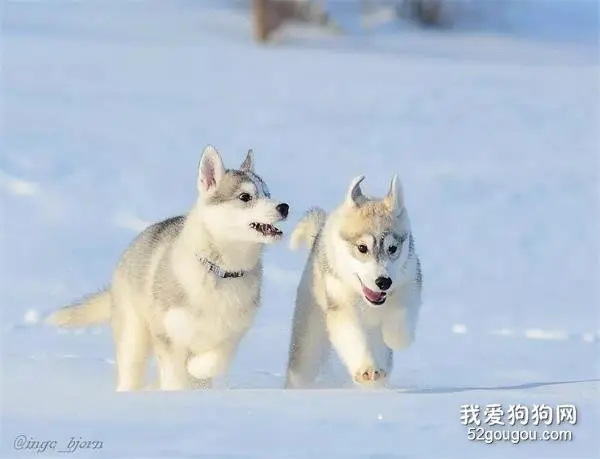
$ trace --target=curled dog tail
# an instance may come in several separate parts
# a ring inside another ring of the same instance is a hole
[[[291,234],[290,247],[294,250],[298,248],[303,242],[311,250],[316,237],[324,225],[327,215],[323,209],[316,207],[309,210],[301,219]]]
[[[54,312],[45,319],[45,322],[50,325],[62,327],[78,327],[98,324],[109,320],[111,312],[111,299],[109,291],[103,291],[96,294],[89,296],[79,303],[64,307]]]

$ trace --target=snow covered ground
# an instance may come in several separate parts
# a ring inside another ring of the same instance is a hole
[[[76,457],[439,458],[536,457],[600,457],[598,242],[598,9],[594,0],[556,1],[505,2],[503,19],[488,29],[425,33],[409,28],[383,28],[335,39],[300,32],[289,35],[285,45],[260,48],[251,43],[249,19],[214,2],[5,2],[3,10],[3,144],[0,168],[3,261],[0,278],[2,319],[2,457],[64,457],[70,439],[102,441],[102,448],[77,450]],[[250,146],[255,149],[258,169],[275,195],[293,204],[288,230],[307,207],[318,204],[331,210],[341,199],[351,177],[364,172],[369,193],[383,193],[394,170],[403,180],[425,276],[425,302],[415,347],[399,355],[389,391],[363,391],[339,381],[340,371],[334,364],[328,390],[282,391],[294,292],[307,253],[290,253],[282,243],[267,252],[265,300],[255,326],[245,340],[228,380],[211,392],[114,394],[112,340],[107,327],[64,332],[39,325],[40,316],[104,285],[119,254],[146,223],[186,211],[193,199],[197,158],[206,143],[216,144],[229,164],[236,165]],[[547,429],[572,431],[572,441],[485,444],[468,440],[460,406],[500,404],[507,413],[511,404],[574,404],[577,409],[577,424],[554,424]],[[32,442],[53,441],[42,454],[29,449],[18,450],[20,435]]]

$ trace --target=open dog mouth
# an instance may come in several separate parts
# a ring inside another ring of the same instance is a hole
[[[254,222],[250,224],[250,227],[262,235],[266,237],[278,237],[283,234],[281,230],[274,226],[270,224],[260,223]]]
[[[363,295],[368,302],[374,305],[378,306],[384,304],[387,298],[386,292],[377,292],[370,289],[364,285],[362,281],[359,276],[359,279],[362,287],[362,291]]]

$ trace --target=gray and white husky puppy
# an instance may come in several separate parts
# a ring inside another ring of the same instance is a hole
[[[292,232],[291,245],[294,249],[304,241],[311,250],[297,290],[285,387],[298,388],[309,386],[316,378],[332,346],[355,383],[362,386],[379,386],[385,384],[392,369],[393,350],[406,348],[413,343],[421,304],[422,277],[420,261],[416,253],[409,217],[398,176],[394,175],[387,195],[382,199],[367,197],[361,190],[362,175],[353,179],[348,189],[345,201],[329,215],[320,208],[311,209]]]
[[[220,153],[210,144],[204,151],[199,163],[197,185],[198,197],[188,215],[173,217],[150,226],[137,237],[122,255],[116,267],[110,287],[78,304],[58,310],[47,319],[48,323],[60,326],[79,326],[110,321],[116,349],[117,387],[118,392],[143,389],[146,362],[152,351],[156,357],[159,371],[159,387],[163,390],[179,390],[210,387],[213,378],[225,373],[236,352],[239,343],[252,324],[261,300],[262,265],[261,260],[264,245],[279,241],[283,232],[274,225],[288,217],[289,205],[271,198],[267,185],[254,171],[253,154],[251,149],[238,170],[225,169]]]

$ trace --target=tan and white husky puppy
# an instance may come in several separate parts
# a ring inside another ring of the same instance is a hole
[[[309,246],[310,252],[297,292],[285,387],[299,388],[308,386],[316,379],[332,345],[355,383],[362,386],[383,385],[392,371],[393,350],[406,348],[413,343],[421,302],[422,278],[420,261],[417,255],[401,184],[395,174],[388,193],[382,200],[365,196],[361,189],[362,175],[353,179],[348,189],[345,201],[328,216],[324,210],[317,208],[310,210],[297,226],[290,239],[293,249],[303,241]]]

